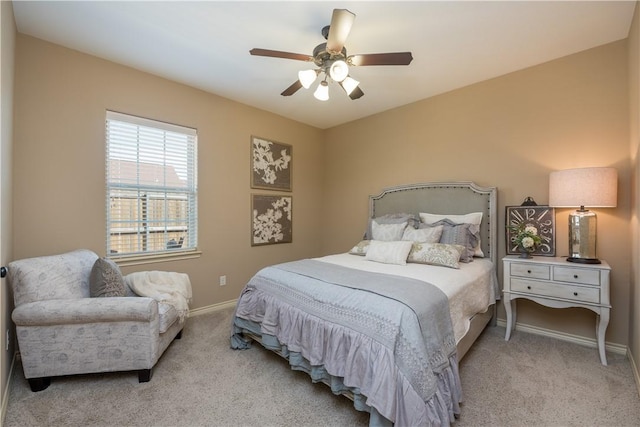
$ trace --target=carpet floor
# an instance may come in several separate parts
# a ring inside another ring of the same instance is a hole
[[[287,363],[278,356],[257,346],[245,351],[230,350],[229,336],[232,308],[189,318],[181,339],[173,342],[157,364],[151,382],[139,384],[135,372],[55,377],[47,390],[31,393],[18,360],[11,379],[5,426],[253,426],[368,426],[368,414],[356,411],[348,399],[333,395],[325,385],[312,383],[306,374],[290,370]],[[596,349],[516,331],[509,342],[504,342],[504,327],[488,327],[460,364],[464,400],[461,417],[453,426],[640,426],[640,401],[629,361],[624,356],[608,353],[609,366],[601,366]]]

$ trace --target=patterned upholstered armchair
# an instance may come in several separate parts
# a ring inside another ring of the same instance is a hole
[[[149,381],[155,364],[174,338],[180,338],[185,320],[185,313],[180,314],[173,303],[161,302],[162,298],[140,297],[131,291],[128,276],[123,277],[115,264],[116,273],[97,268],[101,261],[110,263],[88,250],[79,250],[59,255],[38,257],[11,262],[8,267],[10,284],[13,291],[15,307],[11,317],[16,325],[17,337],[24,373],[33,392],[43,390],[49,386],[51,377],[75,374],[137,370],[140,383]],[[114,285],[108,281],[119,273],[124,297],[108,287]],[[107,288],[102,290],[102,298],[95,294],[95,282],[107,278]],[[188,275],[186,279],[189,293]]]

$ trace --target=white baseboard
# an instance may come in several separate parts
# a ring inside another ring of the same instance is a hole
[[[0,408],[0,426],[4,426],[7,411],[11,381],[15,364],[17,357],[18,356],[14,355],[10,368],[7,380],[7,383],[4,391],[2,400]]]
[[[232,300],[195,309],[189,311],[189,316],[196,316],[213,312],[233,307],[237,304],[237,299]]]
[[[586,338],[582,336],[566,333],[516,322],[516,331],[519,331],[550,337],[564,341],[570,342],[589,347],[597,348],[597,341],[593,338]],[[621,355],[628,355],[628,350],[627,346],[615,343],[605,342],[605,349],[613,353]],[[496,321],[498,325],[506,328],[506,322],[503,318]]]
[[[636,364],[630,349],[628,349],[627,354],[627,358],[629,359],[634,377],[637,389],[639,394],[640,394],[640,375],[638,370],[638,366]]]

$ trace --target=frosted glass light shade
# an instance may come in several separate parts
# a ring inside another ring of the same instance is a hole
[[[322,81],[318,86],[315,92],[314,93],[314,97],[319,100],[324,101],[328,100],[329,98],[329,93],[328,84],[326,81]]]
[[[316,79],[318,74],[317,74],[316,70],[308,69],[310,70],[307,70],[299,71],[298,76],[299,76],[299,80],[302,85],[305,89],[308,89],[313,83]]]
[[[331,65],[329,70],[329,74],[332,79],[337,82],[341,82],[347,77],[349,72],[349,68],[346,62],[342,60],[338,60]]]
[[[552,172],[549,179],[549,205],[553,207],[616,207],[617,203],[617,172],[615,168],[595,167],[590,168],[582,168],[565,170]]]
[[[349,95],[358,87],[359,83],[358,81],[348,76],[347,76],[340,84],[348,95]]]

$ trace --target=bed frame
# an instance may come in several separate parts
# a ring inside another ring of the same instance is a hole
[[[497,267],[497,189],[493,187],[481,187],[471,182],[441,182],[405,185],[385,189],[378,195],[369,197],[369,217],[374,218],[385,214],[396,213],[412,213],[416,215],[420,212],[427,212],[437,214],[464,214],[472,212],[484,212],[481,227],[482,250],[493,262]],[[496,313],[495,304],[484,313],[477,314],[471,321],[470,329],[457,345],[457,356],[460,361],[484,329],[492,321],[495,325]],[[262,345],[261,337],[244,330],[243,334]],[[350,399],[354,399],[353,394],[346,389],[341,394]],[[270,350],[285,358],[287,357],[279,351]],[[331,386],[328,382],[323,381],[327,385]]]
[[[417,215],[421,212],[427,212],[435,214],[465,214],[473,212],[483,212],[483,216],[480,231],[483,253],[497,266],[497,187],[481,187],[472,182],[441,182],[403,185],[384,189],[380,194],[369,197],[369,218],[373,218],[387,214],[400,213],[408,213]],[[495,325],[496,321],[496,303],[487,312],[477,314],[471,321],[470,329],[457,345],[458,360],[461,360],[484,329],[490,322]]]

